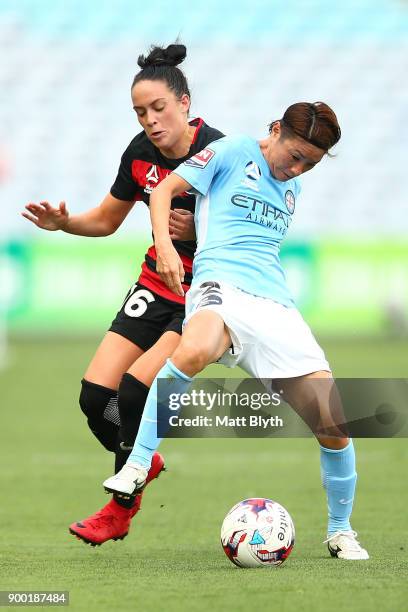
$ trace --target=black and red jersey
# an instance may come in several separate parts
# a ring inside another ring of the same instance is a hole
[[[220,131],[209,126],[199,117],[189,122],[196,130],[187,156],[177,159],[166,158],[151,142],[147,137],[144,131],[138,134],[131,142],[123,154],[116,179],[110,190],[111,195],[119,200],[130,201],[141,200],[149,206],[151,192],[163,179],[183,162],[203,149],[211,142],[224,136]],[[161,280],[156,271],[156,254],[155,247],[151,246],[146,254],[139,282],[162,297],[182,304],[185,300],[169,290]],[[185,271],[185,281],[183,285],[185,292],[191,283],[192,271],[192,261],[196,247],[196,241],[172,241],[182,260]],[[180,208],[195,212],[195,196],[191,194],[182,194],[172,200],[171,208]]]

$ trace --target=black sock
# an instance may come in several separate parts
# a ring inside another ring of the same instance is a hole
[[[117,473],[125,464],[131,452],[140,424],[149,389],[146,385],[128,373],[124,373],[118,391],[118,404],[120,419],[120,426],[117,439],[117,444],[115,452],[115,473]],[[115,501],[122,506],[128,508],[133,506],[133,500],[124,500],[114,495]]]

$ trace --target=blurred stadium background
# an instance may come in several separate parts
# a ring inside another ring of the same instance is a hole
[[[182,0],[136,3],[132,0],[102,1],[0,0],[0,188],[2,207],[0,230],[0,310],[11,334],[96,333],[100,335],[114,315],[124,292],[137,275],[144,247],[150,239],[147,209],[138,205],[114,237],[96,240],[42,232],[18,216],[26,202],[47,199],[55,204],[64,198],[72,214],[97,205],[113,183],[121,154],[139,128],[131,107],[129,91],[138,55],[152,43],[168,44],[178,36],[188,47],[188,59],[183,66],[191,84],[193,100],[192,111],[228,134],[243,132],[262,138],[268,123],[294,101],[323,99],[334,106],[344,133],[334,159],[325,159],[321,168],[303,178],[303,191],[288,242],[281,253],[297,303],[313,328],[319,335],[356,336],[402,335],[408,330],[408,256],[405,163],[408,140],[408,2],[401,0],[345,0],[335,4],[320,0],[215,0],[194,4]]]
[[[333,569],[316,539],[324,532],[325,504],[318,477],[318,458],[313,440],[186,440],[166,441],[164,451],[172,472],[147,494],[144,511],[126,543],[109,543],[96,552],[69,538],[65,527],[106,503],[99,483],[112,471],[112,460],[90,435],[77,406],[80,377],[138,271],[150,234],[147,209],[137,205],[115,236],[98,240],[40,231],[18,215],[27,202],[47,199],[56,205],[63,198],[72,214],[97,205],[114,181],[121,154],[139,128],[130,101],[130,88],[138,55],[153,43],[168,44],[179,36],[189,49],[185,69],[193,95],[192,112],[228,134],[244,132],[262,138],[269,123],[294,101],[323,99],[335,108],[344,134],[335,155],[303,179],[303,193],[282,257],[299,307],[317,334],[338,376],[408,377],[408,224],[405,163],[408,144],[408,2],[404,0],[208,0],[204,2],[115,0],[0,0],[0,303],[2,439],[2,490],[0,548],[1,588],[70,588],[75,609],[134,609],[136,587],[146,609],[184,610],[244,610],[260,604],[270,608],[272,595],[282,611],[298,608],[317,611],[327,609],[327,592],[336,594],[336,610],[393,609],[406,609],[406,491],[401,484],[405,476],[406,440],[357,440],[361,482],[354,523],[373,556],[369,567]],[[222,556],[217,540],[220,522],[228,508],[242,496],[273,495],[292,511],[298,531],[298,544],[284,571],[271,577],[261,572],[243,579]]]

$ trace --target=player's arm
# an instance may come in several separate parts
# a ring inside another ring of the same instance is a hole
[[[182,262],[177,252],[172,243],[169,228],[169,223],[171,204],[172,199],[182,193],[191,189],[191,185],[176,174],[172,173],[165,178],[153,191],[150,197],[150,213],[157,257],[156,269],[161,278],[170,289],[178,295],[183,296],[184,292],[182,286],[184,279],[184,270]]]
[[[60,230],[72,234],[93,237],[106,236],[115,232],[122,223],[134,205],[134,202],[121,200],[116,198],[109,193],[103,200],[100,205],[85,212],[80,214],[71,216],[67,210],[65,202],[61,202],[57,208],[52,207],[47,201],[43,201],[38,204],[32,203],[27,204],[24,212],[20,213],[24,217],[40,228],[50,231]]]

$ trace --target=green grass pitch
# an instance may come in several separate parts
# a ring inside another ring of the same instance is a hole
[[[318,447],[313,439],[261,440],[167,440],[162,446],[169,470],[147,489],[142,510],[134,522],[129,535],[123,542],[111,542],[93,549],[68,534],[68,525],[98,509],[107,501],[100,482],[112,472],[112,457],[92,438],[77,406],[78,382],[96,346],[96,341],[58,341],[41,342],[11,342],[8,367],[0,372],[2,414],[1,431],[1,473],[0,588],[4,590],[69,590],[71,610],[205,611],[294,610],[400,611],[407,609],[408,587],[407,495],[406,474],[408,451],[407,439],[355,440],[359,477],[353,524],[372,558],[366,562],[345,562],[330,558],[323,542],[326,524],[325,497],[320,484]],[[282,568],[247,570],[235,568],[226,558],[219,544],[219,531],[224,515],[235,502],[250,496],[272,497],[284,505],[293,517],[297,533],[294,551]],[[401,341],[378,341],[329,342],[321,341],[338,376],[370,376],[408,377],[408,343]]]

